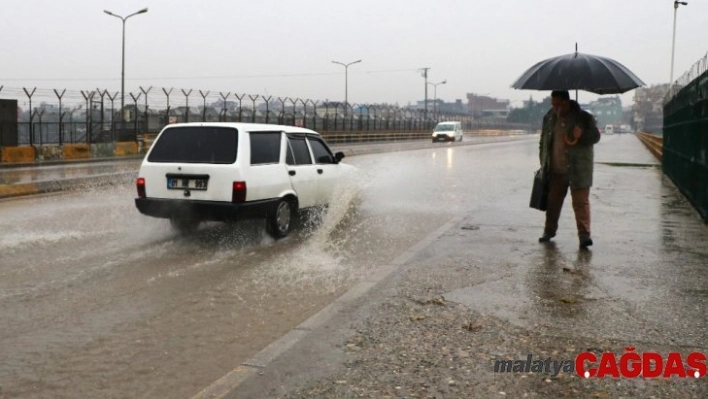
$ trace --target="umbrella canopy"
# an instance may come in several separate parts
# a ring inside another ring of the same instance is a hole
[[[599,94],[619,94],[644,85],[640,79],[625,66],[614,60],[598,56],[576,52],[547,59],[537,63],[526,71],[512,84],[512,88],[521,89],[544,90],[583,90]]]

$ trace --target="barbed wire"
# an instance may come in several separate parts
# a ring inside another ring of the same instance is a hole
[[[673,82],[670,82],[670,87],[664,99],[664,105],[670,101],[685,87],[708,71],[708,52],[696,62],[681,76]]]
[[[125,107],[138,107],[143,113],[146,108],[151,112],[162,112],[170,108],[185,107],[202,110],[206,108],[237,110],[259,109],[267,106],[271,110],[312,108],[343,107],[343,101],[320,100],[297,97],[241,93],[228,91],[186,89],[171,87],[146,87],[140,86],[138,90],[126,91],[124,97]],[[0,85],[0,98],[17,100],[21,111],[27,111],[31,105],[32,109],[55,109],[60,106],[66,111],[89,108],[108,107],[115,110],[120,108],[121,98],[120,91],[111,91],[101,88],[80,90],[72,89],[51,89],[35,87],[5,87]],[[397,103],[382,102],[378,103],[349,102],[348,107],[377,107],[381,109],[408,109],[422,112],[424,110],[414,106],[402,106]],[[466,108],[458,111],[447,111],[447,113],[467,114]],[[432,101],[427,111],[432,115],[434,111]],[[441,114],[444,110],[438,109]]]

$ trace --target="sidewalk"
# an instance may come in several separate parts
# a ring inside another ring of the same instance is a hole
[[[541,229],[539,212],[528,209],[528,192],[520,189],[514,197],[459,216],[414,246],[314,316],[200,393],[197,398],[352,398],[593,397],[708,397],[708,385],[703,378],[581,378],[572,372],[494,372],[494,361],[534,359],[571,362],[582,352],[592,352],[599,359],[605,351],[616,354],[617,361],[631,347],[636,353],[657,352],[665,359],[669,353],[708,352],[708,228],[658,167],[657,163],[636,137],[627,135],[603,138],[603,151],[597,151],[595,186],[591,192],[595,245],[588,251],[578,249],[569,201],[565,204],[559,236],[548,246],[536,241]]]

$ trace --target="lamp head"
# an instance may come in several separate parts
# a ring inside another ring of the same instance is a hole
[[[140,10],[136,13],[139,14],[140,14],[148,12],[148,8],[145,8]]]
[[[105,13],[109,15],[113,16],[115,15],[111,12],[107,10],[104,10],[104,14]]]

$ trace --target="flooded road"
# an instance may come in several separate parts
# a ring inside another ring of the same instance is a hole
[[[0,397],[191,397],[203,388],[313,314],[383,264],[453,218],[501,199],[512,186],[524,191],[530,165],[536,162],[537,141],[525,141],[457,147],[442,145],[433,149],[352,157],[344,160],[360,168],[357,177],[340,188],[333,204],[319,223],[302,222],[290,238],[276,243],[265,234],[262,222],[204,225],[192,236],[182,236],[170,229],[168,221],[141,216],[134,208],[132,181],[86,191],[0,201],[0,344]]]

